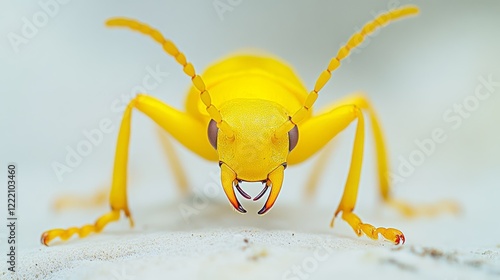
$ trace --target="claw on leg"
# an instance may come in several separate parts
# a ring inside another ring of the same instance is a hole
[[[392,228],[388,228],[380,227],[377,228],[369,224],[363,223],[358,216],[351,212],[342,212],[342,219],[348,223],[358,236],[361,236],[363,233],[370,238],[376,240],[378,239],[379,234],[383,236],[386,240],[393,242],[395,245],[404,244],[406,240],[404,234],[400,230]],[[340,211],[338,210],[332,220],[331,225],[333,228],[333,222],[335,218]]]
[[[106,225],[111,222],[116,221],[120,218],[120,210],[113,210],[99,217],[94,224],[90,224],[80,227],[73,227],[66,229],[54,229],[46,231],[42,234],[41,239],[41,244],[48,246],[51,241],[59,237],[62,240],[67,240],[77,233],[80,238],[83,238],[92,233],[97,233],[103,230]],[[132,218],[128,212],[127,216],[132,227],[134,223]]]

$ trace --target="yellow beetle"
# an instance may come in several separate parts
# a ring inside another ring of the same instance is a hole
[[[188,93],[185,113],[177,110],[148,95],[138,94],[126,108],[119,131],[110,199],[111,211],[101,217],[93,224],[65,229],[55,229],[43,232],[41,242],[46,245],[57,237],[67,241],[74,233],[84,237],[93,232],[100,232],[110,222],[118,220],[123,210],[133,227],[133,221],[127,204],[126,181],[131,112],[135,108],[147,115],[187,148],[205,159],[219,162],[223,189],[233,207],[242,214],[246,212],[237,199],[235,189],[245,198],[252,198],[238,186],[241,181],[265,183],[264,190],[253,199],[258,201],[270,187],[270,194],[259,214],[265,214],[274,204],[280,192],[287,165],[300,163],[313,155],[350,124],[357,119],[357,127],[350,169],[342,198],[333,218],[342,212],[342,217],[358,235],[364,234],[376,240],[379,234],[396,244],[406,241],[402,231],[392,228],[375,227],[362,221],[353,212],[356,201],[363,157],[365,126],[363,110],[367,112],[372,124],[377,155],[380,191],[382,199],[407,214],[414,214],[420,210],[393,199],[389,196],[388,166],[385,146],[380,126],[375,113],[369,102],[361,95],[353,95],[335,104],[325,113],[312,117],[312,108],[320,91],[342,60],[374,30],[394,20],[419,13],[417,7],[407,6],[384,13],[364,26],[360,31],[351,37],[320,75],[313,90],[309,93],[290,67],[276,58],[247,55],[232,56],[209,67],[201,76],[196,74],[194,67],[170,40],[165,39],[159,31],[135,20],[120,18],[109,19],[105,24],[110,27],[126,27],[149,36],[154,40],[183,67],[183,71],[192,79],[193,86]]]

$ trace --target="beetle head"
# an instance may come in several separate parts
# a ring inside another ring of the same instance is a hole
[[[298,131],[295,126],[288,134],[278,138],[273,137],[277,128],[288,120],[289,116],[284,108],[276,103],[264,100],[252,99],[236,99],[224,103],[220,110],[225,122],[230,126],[234,137],[229,137],[219,130],[215,121],[210,121],[208,129],[209,140],[218,153],[221,173],[222,186],[232,205],[240,212],[246,213],[236,197],[234,189],[238,190],[245,198],[251,198],[237,184],[242,181],[266,183],[264,189],[254,200],[261,198],[267,189],[272,188],[266,204],[258,213],[263,215],[272,207],[280,191],[287,159],[289,153],[296,145],[298,138]]]

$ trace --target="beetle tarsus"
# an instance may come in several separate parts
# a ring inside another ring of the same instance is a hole
[[[41,237],[41,240],[40,240],[42,244],[48,247],[49,246],[48,243],[48,233],[46,232],[44,232]]]
[[[402,233],[401,235],[398,235],[396,236],[395,245],[401,245],[399,244],[403,245],[405,242],[405,237]]]

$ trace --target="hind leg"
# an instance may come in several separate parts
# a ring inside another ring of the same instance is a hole
[[[93,194],[89,196],[73,195],[61,195],[60,197],[56,198],[53,204],[53,207],[55,211],[59,212],[66,209],[77,208],[91,208],[101,206],[105,204],[109,200],[108,198],[109,192],[108,188],[104,186],[100,186],[97,191]]]
[[[171,140],[165,132],[158,129],[158,135],[160,139],[161,144],[170,166],[173,174],[176,181],[176,186],[178,187],[179,191],[182,195],[187,195],[189,191],[188,180],[175,149]]]

